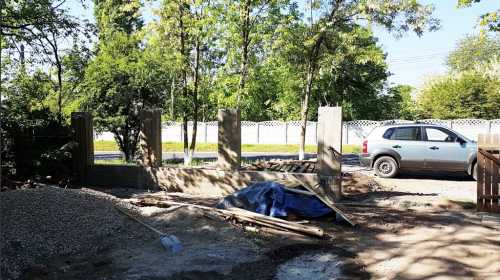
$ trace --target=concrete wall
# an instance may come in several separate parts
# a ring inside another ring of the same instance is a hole
[[[158,190],[175,191],[196,194],[227,195],[250,185],[254,182],[260,182],[286,180],[293,183],[292,176],[312,187],[318,183],[318,178],[316,174],[293,173],[280,173],[249,171],[231,171],[209,170],[175,167],[154,167],[107,165],[88,165],[85,169],[85,181],[83,185],[113,188],[120,188],[118,187]]]

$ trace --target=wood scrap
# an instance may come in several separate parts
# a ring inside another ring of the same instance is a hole
[[[189,206],[205,210],[213,211],[217,211],[227,216],[233,217],[244,221],[262,225],[269,227],[278,226],[278,227],[297,231],[307,233],[312,235],[321,236],[323,235],[323,230],[319,228],[304,225],[286,221],[276,218],[256,213],[238,208],[232,208],[225,210],[199,205],[175,202],[171,201],[149,201],[138,199],[124,199],[123,201],[136,204],[145,205],[152,205],[175,206]]]
[[[237,216],[248,218],[259,221],[259,222],[263,222],[293,230],[303,232],[321,237],[323,234],[323,230],[316,227],[306,226],[299,224],[264,215],[238,208],[229,208],[224,212],[228,212]]]
[[[318,194],[311,188],[292,175],[290,177],[302,186],[311,192],[314,192],[316,197],[322,201],[322,202],[333,210],[353,226],[357,225],[356,224],[356,222],[352,221],[349,217],[329,201]]]

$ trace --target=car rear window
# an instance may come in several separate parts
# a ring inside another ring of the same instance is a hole
[[[391,139],[392,136],[395,129],[396,128],[392,128],[388,129],[383,135],[383,138],[387,139]]]
[[[400,128],[396,131],[394,139],[397,140],[403,140],[420,141],[422,140],[421,129],[418,127],[410,127],[406,128]]]

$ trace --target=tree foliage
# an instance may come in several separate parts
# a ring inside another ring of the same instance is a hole
[[[475,66],[486,63],[495,57],[500,57],[500,34],[489,35],[472,35],[466,36],[458,41],[455,49],[448,54],[446,58],[445,63],[450,70],[469,70],[474,69]]]
[[[500,63],[497,58],[493,58],[492,60],[478,64],[472,70],[456,71],[449,72],[444,75],[429,75],[422,78],[420,83],[417,87],[418,99],[422,110],[434,118],[450,119],[467,118],[494,119],[500,118]]]
[[[80,88],[81,93],[80,108],[93,110],[94,124],[97,132],[108,131],[113,133],[117,142],[127,161],[133,160],[138,148],[139,134],[139,111],[145,109],[153,109],[166,103],[157,88],[163,88],[163,84],[159,85],[164,74],[159,71],[155,53],[146,48],[140,48],[140,38],[132,34],[115,33],[106,44],[102,45],[99,54],[90,62],[86,72],[85,81]]]
[[[494,11],[480,15],[477,19],[477,23],[476,28],[477,26],[482,27],[480,33],[484,35],[486,31],[500,32],[500,9],[496,9],[498,10]],[[482,1],[480,0],[458,0],[457,9],[458,9],[464,8],[472,6],[473,3],[478,3]]]

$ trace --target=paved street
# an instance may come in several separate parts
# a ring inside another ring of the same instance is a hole
[[[283,160],[288,159],[298,159],[298,153],[269,153],[247,152],[242,152],[242,159],[245,160],[251,161],[277,159]],[[358,154],[343,154],[343,172],[369,172],[369,170],[361,166],[358,158]],[[120,152],[106,152],[94,151],[94,159],[106,159],[108,160],[120,158]],[[171,160],[175,158],[183,159],[183,152],[162,152],[162,160]],[[194,157],[202,159],[217,159],[217,152],[195,152]],[[316,153],[309,153],[305,155],[305,159],[317,158]]]

